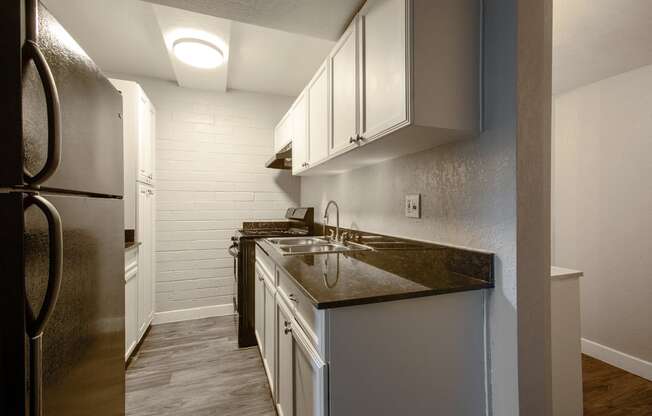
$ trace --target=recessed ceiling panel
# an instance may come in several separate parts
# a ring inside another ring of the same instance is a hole
[[[191,88],[225,92],[227,87],[227,77],[229,64],[231,27],[231,20],[214,17],[163,6],[154,5],[154,10],[167,50],[169,58],[180,86]],[[175,41],[180,39],[198,39],[218,47],[224,56],[224,63],[217,68],[207,69],[194,67],[182,61],[176,57],[173,50]]]
[[[104,72],[154,77],[167,80],[175,80],[175,75],[167,55],[166,50],[154,12],[152,4],[133,0],[41,0],[44,4]]]

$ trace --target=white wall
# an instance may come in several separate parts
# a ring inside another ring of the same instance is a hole
[[[335,176],[303,178],[301,185],[301,204],[316,207],[316,218],[321,218],[327,202],[332,199],[339,203],[341,224],[345,227],[483,249],[496,253],[496,288],[489,291],[488,303],[493,407],[495,415],[517,415],[519,411],[517,361],[516,236],[516,141],[515,28],[513,1],[487,1],[487,57],[485,77],[487,98],[485,131],[476,139],[441,146],[430,151],[404,157]],[[422,219],[404,218],[404,196],[408,193],[421,193]]]
[[[232,91],[224,94],[212,93],[178,87],[169,82],[145,78],[137,78],[115,75],[116,78],[131,79],[139,83],[157,109],[156,158],[157,217],[156,222],[156,313],[202,307],[205,313],[232,311],[233,261],[226,250],[235,231],[245,220],[282,219],[287,207],[297,205],[299,201],[299,180],[292,177],[285,171],[266,169],[263,164],[273,153],[273,128],[292,102],[292,98]],[[166,319],[198,316],[185,314],[166,314]]]
[[[555,264],[582,270],[586,276],[581,281],[582,321],[582,334],[592,354],[632,371],[632,363],[652,376],[652,257],[652,66],[648,66],[586,86],[556,97],[554,103],[553,215],[553,258]],[[623,354],[633,356],[648,363],[627,359]],[[619,358],[626,361],[619,363],[612,361]],[[601,346],[617,350],[611,352]]]

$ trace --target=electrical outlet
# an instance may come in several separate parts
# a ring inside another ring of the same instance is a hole
[[[421,218],[420,201],[420,194],[407,194],[405,197],[405,216],[411,218]]]

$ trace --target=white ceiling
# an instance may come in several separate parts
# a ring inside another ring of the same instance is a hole
[[[366,0],[145,0],[151,2],[169,6],[256,25],[336,41],[344,31],[350,21]]]
[[[554,0],[553,61],[553,92],[557,94],[646,65],[652,64],[652,0]]]
[[[290,96],[297,96],[310,79],[332,47],[333,42],[317,38],[270,29],[133,0],[41,0],[104,72],[153,77],[177,82],[182,86],[220,91],[234,89]],[[211,33],[225,41],[228,58],[226,63],[216,70],[197,70],[182,63],[169,53],[165,35],[185,26]]]

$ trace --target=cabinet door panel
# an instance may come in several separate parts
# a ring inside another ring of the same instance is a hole
[[[319,162],[328,156],[329,137],[328,114],[329,95],[328,90],[328,66],[324,65],[319,71],[317,76],[309,87],[308,91],[309,103],[308,107],[309,111],[308,124],[308,160],[311,165]]]
[[[269,377],[270,387],[273,393],[274,393],[276,387],[275,384],[275,362],[276,358],[275,339],[275,335],[276,331],[275,327],[276,321],[276,306],[274,289],[267,284],[264,284],[265,288],[265,312],[264,320],[265,324],[264,347],[264,352],[263,356]]]
[[[331,58],[332,96],[332,140],[330,148],[332,154],[351,146],[350,139],[357,135],[357,50],[355,23],[345,33]]]
[[[309,342],[306,336],[300,328],[294,328],[292,332],[293,338],[293,399],[295,416],[321,416],[325,415],[326,403],[326,366]]]
[[[292,169],[293,173],[300,171],[305,169],[304,163],[306,163],[308,159],[307,126],[307,106],[306,95],[304,94],[297,101],[292,111],[291,120],[293,128],[292,147]]]
[[[280,416],[293,416],[293,338],[291,332],[292,321],[290,312],[280,299],[277,304],[277,314],[278,362],[278,371],[276,397],[277,410]]]
[[[364,138],[369,138],[406,120],[407,116],[407,102],[406,77],[407,60],[406,37],[406,0],[376,0],[361,17],[362,49],[363,68],[362,75],[362,134]]]
[[[255,333],[261,354],[264,354],[265,348],[264,344],[265,340],[265,291],[261,267],[256,263],[255,272]]]
[[[126,360],[138,341],[138,272],[137,268],[133,268],[126,273],[125,294],[125,358]]]

